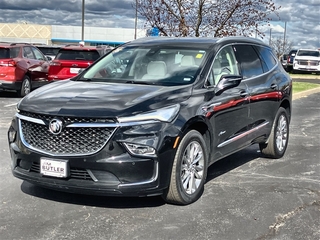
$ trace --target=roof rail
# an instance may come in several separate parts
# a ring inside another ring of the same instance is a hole
[[[19,44],[32,45],[29,43],[22,43],[19,42],[15,43],[11,43],[10,46],[18,45]]]
[[[79,44],[69,44],[65,45],[65,47],[72,46],[82,46]]]

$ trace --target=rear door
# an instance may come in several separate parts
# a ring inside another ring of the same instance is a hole
[[[271,54],[267,48],[245,44],[239,44],[234,46],[237,58],[240,63],[241,73],[243,76],[248,87],[248,90],[250,94],[250,101],[249,124],[248,130],[250,134],[248,135],[251,140],[253,140],[270,132],[272,124],[272,120],[276,112],[279,100],[278,84],[280,76],[279,71],[271,71],[276,68],[278,63]]]
[[[37,87],[46,81],[47,77],[49,64],[48,62],[42,53],[37,49],[32,46],[24,46],[23,49],[23,58],[24,58],[27,65],[27,70],[30,74],[33,87]]]

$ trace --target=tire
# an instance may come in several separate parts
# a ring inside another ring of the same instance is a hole
[[[31,91],[31,82],[29,77],[25,75],[23,80],[22,82],[21,89],[17,92],[19,97],[23,97],[30,93]]]
[[[208,163],[208,154],[206,144],[201,134],[197,131],[191,130],[183,137],[178,147],[174,160],[171,175],[169,187],[163,195],[163,197],[166,202],[181,205],[186,205],[194,202],[199,199],[203,192],[205,180],[206,180]]]
[[[271,131],[270,135],[267,142],[259,145],[261,153],[265,155],[267,157],[276,159],[281,158],[284,154],[286,150],[288,144],[289,136],[289,120],[287,111],[284,108],[280,107],[276,115]]]

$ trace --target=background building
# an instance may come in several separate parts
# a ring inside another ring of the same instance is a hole
[[[82,27],[80,26],[42,25],[23,23],[0,23],[0,41],[5,42],[19,42],[43,44],[62,44],[79,43],[81,40]],[[121,28],[86,27],[84,29],[84,41],[86,45],[105,45],[116,46],[128,41],[134,40],[135,29]],[[143,29],[137,29],[137,38],[145,37],[147,35],[147,31]]]

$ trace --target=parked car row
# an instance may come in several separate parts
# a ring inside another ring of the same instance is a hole
[[[280,57],[280,60],[284,68],[287,72],[298,73],[315,73],[319,74],[320,72],[320,50],[316,49],[294,49],[289,52],[289,54],[285,54]]]
[[[26,95],[32,90],[44,85],[52,81],[70,78],[75,76],[83,69],[87,67],[100,57],[112,49],[107,46],[86,46],[72,45],[60,46],[34,45],[26,43],[14,43],[0,42],[0,90],[15,90],[21,98]]]

